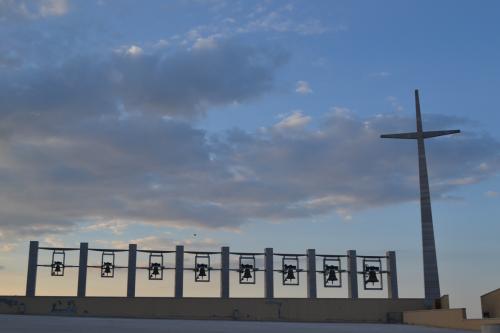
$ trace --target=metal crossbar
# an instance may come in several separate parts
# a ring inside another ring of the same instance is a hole
[[[130,250],[126,249],[113,249],[95,248],[91,248],[87,249],[90,251],[101,252],[127,252]]]
[[[376,259],[381,259],[386,258],[387,260],[388,256],[372,256],[360,255],[355,256],[358,258]]]
[[[160,253],[164,254],[175,253],[177,252],[174,250],[137,250],[137,252],[146,253]]]
[[[42,250],[48,250],[65,251],[78,251],[81,249],[79,248],[73,248],[55,247],[40,247],[37,249]]]
[[[245,252],[230,252],[230,255],[234,255],[247,256],[261,256],[265,255],[265,253],[261,253]]]
[[[219,251],[184,251],[185,254],[203,254],[210,255],[221,254],[221,252]]]
[[[307,254],[299,253],[301,254],[287,253],[275,253],[272,255],[277,256],[288,257],[286,256],[294,257],[303,257],[307,256]]]

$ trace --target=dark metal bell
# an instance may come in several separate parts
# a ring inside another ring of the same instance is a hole
[[[372,286],[374,283],[378,283],[379,281],[377,277],[377,274],[375,270],[369,270],[368,273],[368,279],[364,282],[367,283],[372,283]]]
[[[285,281],[290,280],[294,280],[295,278],[294,272],[295,268],[295,267],[291,265],[287,265],[289,266],[286,266],[287,275],[286,276]]]
[[[200,264],[199,266],[198,264],[198,268],[199,272],[198,277],[201,277],[202,278],[207,276],[206,271],[206,267],[208,267],[204,264]]]
[[[245,280],[252,279],[251,269],[251,265],[245,265],[243,274],[242,279],[247,279]]]
[[[61,272],[61,269],[62,263],[58,261],[54,263],[54,272],[58,272],[57,273]]]
[[[160,264],[156,263],[153,263],[152,266],[152,275],[155,276],[156,276],[160,274],[159,270]]]
[[[334,282],[338,280],[338,279],[336,275],[335,270],[330,268],[328,272],[329,272],[328,275],[327,281],[330,282]]]
[[[104,265],[104,273],[106,274],[110,274],[111,272],[111,270],[112,264],[108,262],[105,262]]]

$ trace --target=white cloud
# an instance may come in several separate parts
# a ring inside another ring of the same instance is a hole
[[[284,118],[276,124],[273,127],[279,130],[297,129],[301,129],[307,125],[311,120],[310,116],[303,115],[302,111],[300,110],[293,110],[292,113]]]
[[[214,250],[220,248],[222,244],[217,240],[207,237],[195,237],[183,239],[175,239],[168,235],[150,235],[147,236],[127,241],[113,241],[111,242],[114,248],[121,249],[127,249],[129,244],[136,244],[140,249],[147,250],[158,250],[171,248],[172,249],[177,245],[182,245],[189,246],[189,250]],[[101,242],[105,243],[107,242],[103,241]]]
[[[300,94],[307,95],[305,94],[309,94],[313,92],[309,85],[309,83],[301,80],[296,83],[296,87],[295,91]]]
[[[217,47],[202,47],[196,50],[170,50],[127,46],[112,54],[60,58],[56,65],[48,64],[13,69],[7,66],[0,77],[0,120],[2,132],[0,139],[0,183],[4,196],[0,196],[0,244],[10,244],[16,237],[23,240],[32,235],[55,242],[65,233],[107,230],[119,234],[131,223],[182,227],[237,228],[245,223],[258,220],[281,221],[298,218],[307,218],[335,212],[347,218],[361,209],[414,200],[418,195],[415,151],[400,143],[379,140],[380,133],[414,127],[414,119],[393,113],[360,119],[346,107],[335,107],[311,127],[312,118],[297,109],[265,129],[249,132],[236,129],[220,133],[209,133],[190,120],[199,118],[209,109],[253,100],[272,90],[276,70],[287,61],[287,54],[274,47],[247,46],[217,37]],[[454,138],[433,140],[431,182],[436,198],[468,183],[457,179],[484,180],[499,171],[498,143],[492,138],[469,135]],[[432,126],[450,125],[456,118],[434,116],[426,118]],[[190,45],[202,36],[213,36],[203,30],[188,40]]]
[[[40,14],[43,16],[59,16],[64,15],[68,12],[69,8],[68,1],[66,0],[41,0],[40,3]]]
[[[327,27],[319,20],[315,18],[308,18],[300,20],[293,19],[291,14],[294,10],[293,5],[287,5],[273,9],[269,9],[259,5],[253,12],[247,16],[251,19],[236,30],[241,33],[261,31],[271,31],[281,33],[296,33],[302,35],[317,35],[325,33],[331,30]],[[332,30],[335,31],[341,31],[346,29],[343,25],[342,27]]]
[[[36,1],[16,0],[0,0],[0,21],[7,20],[32,19],[39,19],[54,16],[61,16],[67,14],[69,10],[69,4],[67,0],[40,0]]]
[[[349,210],[348,209],[344,209],[340,208],[336,210],[336,212],[343,220],[347,222],[352,220],[352,215],[351,215]]]
[[[44,237],[42,242],[47,245],[51,247],[63,247],[65,246],[64,242],[61,238],[52,236],[48,236]]]
[[[485,194],[487,197],[494,198],[499,196],[500,194],[499,192],[495,191],[487,191]]]
[[[10,243],[9,238],[49,235],[55,242],[61,234],[71,232],[109,230],[119,234],[129,223],[182,227],[237,228],[242,224],[256,220],[281,221],[298,218],[310,218],[333,212],[348,220],[357,210],[418,199],[418,174],[414,150],[397,142],[380,140],[378,134],[414,126],[414,119],[391,115],[382,115],[359,119],[345,108],[339,108],[320,121],[316,129],[306,129],[311,119],[300,111],[294,111],[269,130],[250,133],[235,129],[228,132],[210,135],[174,118],[166,122],[156,115],[120,120],[111,117],[79,120],[73,119],[64,125],[67,131],[47,127],[42,120],[32,121],[27,129],[22,122],[8,124],[18,130],[2,141],[1,160],[10,162],[2,166],[2,189],[10,194],[1,198],[0,213],[0,244]],[[457,188],[486,179],[500,170],[499,143],[488,137],[463,136],[458,139],[436,139],[428,153],[432,158],[431,187],[436,199]],[[486,171],[478,170],[479,163],[486,163],[491,167]],[[442,117],[427,117],[432,125],[436,119],[446,124]],[[292,129],[297,130],[300,135],[287,135]]]
[[[304,35],[317,35],[322,34],[328,31],[329,29],[323,25],[323,24],[320,20],[314,19],[310,19],[306,21],[298,24],[297,24],[294,30],[298,33]],[[346,28],[342,26],[343,27],[335,29],[337,31],[342,31]]]
[[[85,232],[94,231],[98,231],[107,230],[111,231],[114,235],[120,235],[127,229],[131,222],[127,221],[99,217],[91,219],[94,220],[94,223],[91,223],[82,227],[81,230]]]
[[[374,72],[369,75],[371,77],[376,77],[383,78],[387,77],[391,75],[391,73],[385,71],[382,71],[378,72]]]
[[[204,47],[192,52],[183,49],[175,53],[165,52],[160,49],[150,53],[144,53],[139,46],[133,45],[120,48],[109,57],[80,56],[75,59],[71,58],[63,64],[40,66],[12,72],[12,76],[2,75],[0,79],[0,97],[6,110],[18,117],[35,112],[44,114],[45,120],[49,116],[79,118],[121,112],[155,113],[164,116],[180,116],[191,118],[204,114],[210,107],[226,105],[255,98],[272,90],[275,70],[287,61],[287,54],[279,50],[262,47],[246,47],[231,41],[221,41],[216,48]],[[32,89],[21,89],[28,85]]]
[[[0,252],[12,252],[17,246],[17,244],[16,243],[12,243],[2,242],[0,245]]]
[[[456,178],[448,180],[448,184],[453,185],[467,185],[476,183],[480,180],[478,178],[474,177],[459,177],[461,178]]]
[[[165,39],[161,39],[159,40],[155,43],[153,45],[154,48],[163,48],[168,47],[170,43],[166,40]]]
[[[198,50],[209,49],[213,49],[217,47],[217,44],[214,36],[209,36],[211,37],[201,38],[197,38],[194,43],[193,45],[193,49]]]
[[[490,170],[490,165],[489,167],[488,163],[486,163],[482,162],[484,163],[480,163],[478,167],[479,170],[482,171],[486,172]]]
[[[126,54],[130,56],[135,57],[140,56],[142,53],[143,55],[143,49],[138,46],[134,45],[132,45],[126,50]]]
[[[399,102],[397,98],[393,96],[388,96],[386,99],[391,105],[396,112],[400,112],[404,111],[404,109],[403,107]]]
[[[344,107],[335,106],[330,109],[329,115],[332,116],[341,118],[352,119],[354,115],[352,111],[348,108]],[[364,125],[366,125],[367,121],[366,122],[365,120]]]

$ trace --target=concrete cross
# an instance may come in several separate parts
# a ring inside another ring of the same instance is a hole
[[[425,299],[428,306],[432,305],[433,301],[440,297],[440,288],[435,243],[429,185],[426,159],[424,139],[459,133],[460,130],[423,131],[418,90],[415,90],[416,116],[417,132],[390,134],[381,135],[381,138],[402,139],[412,139],[417,140],[419,164],[420,196],[421,206],[421,218],[422,236],[423,254],[424,276]]]

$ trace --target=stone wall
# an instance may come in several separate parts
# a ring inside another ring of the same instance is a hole
[[[207,319],[278,321],[329,322],[402,322],[402,312],[411,310],[424,309],[424,299],[419,299],[282,299],[278,298],[270,300],[266,299],[231,298],[227,299],[213,298],[160,298],[138,297],[134,298],[116,297],[64,297],[42,296],[33,297],[17,296],[0,296],[0,314],[58,315],[110,317],[145,318]]]
[[[500,288],[481,296],[481,303],[483,315],[484,318],[500,318]]]

